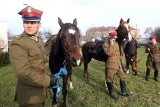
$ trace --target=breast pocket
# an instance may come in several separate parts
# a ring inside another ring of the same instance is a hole
[[[34,51],[30,50],[28,54],[29,54],[30,63],[31,62],[33,62],[37,60],[42,58],[43,56],[40,50],[32,50]]]
[[[29,51],[29,56],[33,57],[41,54],[39,51]]]

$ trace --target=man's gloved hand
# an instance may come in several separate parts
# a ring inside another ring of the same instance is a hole
[[[56,77],[52,74],[50,76],[50,85],[48,86],[52,87],[55,86],[57,81]]]

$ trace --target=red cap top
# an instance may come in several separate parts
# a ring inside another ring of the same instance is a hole
[[[113,31],[109,32],[109,34],[110,38],[114,38],[112,37],[117,38],[117,32],[116,31]]]
[[[28,6],[26,7],[19,12],[19,13],[17,14],[22,15],[22,19],[25,21],[40,21],[41,20],[41,16],[43,13],[43,12],[30,6]]]
[[[152,37],[151,35],[149,39],[151,40],[154,39],[156,40],[156,36],[152,35]]]

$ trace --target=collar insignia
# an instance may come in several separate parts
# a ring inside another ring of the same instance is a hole
[[[27,12],[31,12],[32,11],[31,7],[27,7]]]

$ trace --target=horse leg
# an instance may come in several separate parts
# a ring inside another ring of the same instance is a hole
[[[84,77],[88,78],[87,79],[88,82],[90,80],[88,70],[88,64],[91,60],[92,59],[88,56],[86,57],[84,57]]]
[[[73,85],[71,76],[70,76],[69,89],[72,90],[73,90]]]
[[[58,107],[57,103],[56,94],[56,90],[57,89],[53,88],[53,93],[52,106],[54,107]]]
[[[127,75],[129,72],[129,62],[126,56],[126,63],[125,67]]]
[[[68,76],[64,76],[63,79],[63,87],[62,91],[63,97],[63,103],[62,107],[66,107],[66,102],[67,90],[67,81],[69,76],[67,75]]]
[[[132,67],[132,71],[134,72],[134,75],[137,75],[136,65],[136,61],[134,59],[131,63]]]

